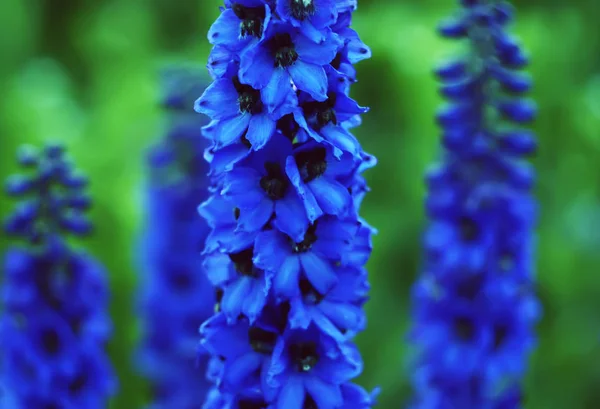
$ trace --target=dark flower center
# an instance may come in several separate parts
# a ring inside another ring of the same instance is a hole
[[[292,362],[296,365],[296,369],[301,372],[308,372],[318,363],[319,357],[318,357],[316,344],[313,342],[306,342],[294,344],[290,346],[290,353]]]
[[[319,409],[318,406],[310,394],[306,394],[305,397],[303,405],[303,409]]]
[[[298,55],[289,33],[280,33],[273,36],[269,41],[268,46],[274,58],[274,63],[275,67],[285,68],[293,65],[298,58]]]
[[[460,317],[455,318],[453,325],[454,332],[458,339],[465,342],[470,340],[474,337],[475,333],[474,323],[470,318],[462,316],[458,316]]]
[[[258,273],[254,266],[252,261],[253,253],[253,247],[249,248],[237,253],[233,253],[229,254],[229,258],[234,264],[236,271],[243,276],[258,277]]]
[[[317,101],[311,101],[303,104],[302,107],[305,114],[308,118],[312,119],[311,124],[315,129],[319,129],[330,123],[337,125],[337,120],[336,113],[334,108],[337,100],[337,96],[335,92],[329,92],[327,100],[321,102]]]
[[[293,142],[295,138],[300,127],[295,120],[293,114],[287,114],[280,118],[277,122],[277,129],[279,129],[283,135],[287,137],[291,141]]]
[[[312,285],[308,279],[302,278],[299,283],[300,288],[303,299],[306,304],[313,305],[317,305],[323,300],[324,296],[319,293]]]
[[[338,52],[333,60],[331,61],[331,65],[334,69],[339,70],[341,66],[342,56],[341,52]]]
[[[217,313],[221,311],[221,302],[224,295],[224,293],[223,289],[219,288],[218,287],[215,291],[215,304],[214,309],[215,313]]]
[[[48,403],[43,404],[43,409],[60,409],[61,407],[58,403],[52,402]]]
[[[82,372],[81,372],[69,383],[68,388],[70,393],[74,395],[81,391],[84,388],[88,381],[88,377],[86,373]]]
[[[324,174],[327,168],[326,155],[326,149],[323,147],[319,147],[313,150],[301,151],[295,155],[295,160],[303,181],[307,183]]]
[[[307,230],[302,241],[298,243],[293,243],[292,248],[293,253],[301,253],[309,251],[314,243],[317,241],[316,230],[317,224],[316,222],[310,226]]]
[[[182,292],[190,288],[192,284],[192,279],[188,271],[182,270],[178,270],[173,272],[173,273],[169,275],[169,280],[171,287],[177,291]]]
[[[497,350],[502,347],[508,335],[508,328],[505,324],[501,324],[499,325],[495,325],[493,330],[494,340],[494,350]]]
[[[264,7],[245,7],[242,5],[237,3],[233,5],[232,9],[236,16],[241,20],[240,27],[240,33],[241,37],[245,37],[250,36],[259,37],[262,35],[263,23],[265,16],[265,11]]]
[[[263,400],[257,399],[240,399],[238,402],[238,408],[241,409],[263,409],[267,407],[267,403]]]
[[[483,282],[483,274],[479,273],[480,274],[470,274],[466,277],[462,278],[457,285],[456,292],[458,296],[469,300],[473,300],[480,292],[482,288]]]
[[[478,226],[476,222],[473,218],[467,216],[463,216],[459,218],[459,223],[460,235],[461,239],[466,242],[473,242],[477,240],[479,236],[480,231]]]
[[[44,351],[49,355],[54,355],[58,354],[61,348],[61,344],[60,339],[55,329],[46,329],[42,331],[41,338],[42,346]]]
[[[267,174],[260,179],[260,186],[272,200],[278,200],[284,197],[288,187],[289,183],[279,163],[273,162],[267,162],[263,165]]]
[[[260,91],[253,88],[249,85],[241,83],[237,75],[232,80],[235,88],[238,93],[238,102],[240,111],[244,113],[249,113],[253,115],[262,113],[263,108],[263,104],[261,98]]]
[[[262,329],[257,327],[251,327],[248,332],[249,341],[251,346],[254,351],[263,354],[268,355],[272,353],[277,339],[277,334]]]
[[[313,0],[290,0],[291,15],[294,18],[301,21],[309,17],[315,13],[315,6]]]

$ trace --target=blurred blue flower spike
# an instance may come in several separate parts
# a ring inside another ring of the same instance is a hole
[[[539,304],[535,297],[533,256],[535,240],[536,203],[530,192],[534,179],[534,172],[526,159],[536,151],[535,136],[524,127],[535,117],[535,105],[523,97],[531,85],[531,80],[521,71],[528,59],[504,28],[513,16],[513,8],[505,1],[462,0],[459,15],[442,23],[439,30],[443,37],[463,39],[470,45],[465,56],[442,65],[435,71],[441,82],[440,92],[449,102],[436,116],[442,130],[443,159],[427,174],[428,195],[426,199],[426,210],[430,223],[424,238],[425,256],[422,274],[413,288],[414,322],[411,338],[421,349],[413,379],[416,396],[413,408],[522,408],[521,381],[524,375],[529,353],[535,345],[533,328],[541,313]]]
[[[104,347],[112,331],[107,309],[108,291],[105,272],[102,266],[88,254],[72,247],[70,236],[86,236],[92,229],[84,213],[92,203],[84,191],[87,182],[86,178],[74,172],[72,164],[65,158],[64,149],[59,145],[48,145],[40,152],[26,145],[18,151],[18,160],[27,175],[14,175],[7,180],[6,193],[20,201],[15,210],[5,223],[4,230],[8,237],[14,238],[15,244],[8,249],[4,258],[5,275],[2,291],[3,311],[0,323],[0,380],[6,392],[0,401],[18,408],[105,408],[108,396],[114,392],[117,385]]]
[[[362,372],[363,362],[352,338],[367,325],[363,308],[369,288],[365,266],[370,254],[373,230],[359,215],[359,207],[367,188],[362,172],[375,165],[375,158],[365,153],[349,129],[360,124],[360,114],[368,111],[349,97],[350,85],[356,81],[355,63],[370,56],[370,50],[350,27],[357,1],[309,0],[226,0],[220,16],[209,30],[208,39],[214,46],[207,66],[214,80],[194,105],[196,110],[212,119],[202,130],[212,144],[206,156],[210,163],[211,195],[198,209],[211,228],[204,249],[206,275],[219,292],[216,314],[201,325],[201,344],[212,356],[207,376],[215,383],[205,402],[204,408],[249,408],[303,409],[368,408],[374,404],[375,397],[351,381]]]
[[[208,356],[197,357],[198,326],[213,313],[215,302],[214,289],[203,270],[201,250],[210,228],[197,212],[198,204],[207,198],[209,184],[208,167],[203,154],[209,143],[201,136],[201,127],[207,122],[193,112],[194,98],[206,88],[206,81],[196,70],[183,67],[175,67],[164,71],[162,107],[165,111],[166,129],[164,137],[150,150],[147,161],[147,178],[144,188],[146,215],[143,234],[139,244],[139,264],[141,287],[138,299],[139,312],[142,322],[142,339],[136,361],[141,373],[150,380],[153,398],[151,409],[196,409],[204,399],[209,386],[204,373]]]

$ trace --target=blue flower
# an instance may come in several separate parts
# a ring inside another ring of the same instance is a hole
[[[270,24],[265,35],[265,39],[242,54],[240,62],[240,80],[257,89],[265,90],[263,94],[263,102],[270,107],[275,107],[284,101],[290,79],[299,90],[305,91],[318,101],[324,101],[327,97],[328,84],[324,66],[332,61],[341,45],[339,37],[330,31],[324,41],[317,44],[307,37],[300,31],[286,24],[274,21]]]
[[[238,51],[248,46],[264,37],[264,32],[271,18],[271,9],[260,0],[236,0],[235,2],[227,1],[226,4],[228,8],[224,9],[219,17],[211,27],[208,33],[208,38],[212,45],[222,46],[232,51]]]
[[[262,148],[267,142],[275,130],[277,120],[286,114],[292,112],[294,94],[290,83],[281,85],[278,91],[282,97],[277,103],[265,106],[264,102],[266,98],[267,89],[256,89],[249,85],[241,83],[233,65],[230,73],[232,74],[216,80],[208,87],[201,97],[196,101],[195,108],[198,112],[205,114],[217,121],[214,138],[215,148],[231,145],[243,136],[255,150]]]
[[[314,288],[322,294],[327,292],[339,281],[335,271],[335,263],[341,263],[343,254],[351,248],[351,244],[358,228],[356,223],[343,221],[335,218],[324,216],[309,227],[302,241],[296,242],[283,233],[277,230],[267,230],[259,233],[256,240],[254,261],[255,265],[273,274],[273,289],[278,296],[292,297],[301,295],[299,285],[301,276],[305,276]]]
[[[292,156],[292,143],[281,134],[275,134],[269,144],[242,162],[239,162],[237,167],[226,174],[224,180],[221,194],[230,199],[240,211],[240,215],[237,221],[238,229],[246,231],[258,231],[275,215],[272,221],[274,226],[297,240],[301,240],[309,225],[309,219],[302,216],[305,212],[303,203],[285,172],[287,159]]]
[[[335,23],[338,15],[338,11],[334,0],[276,0],[276,7],[278,14],[284,21],[289,21],[293,26],[301,29],[303,33],[314,42],[320,42],[325,40],[326,36],[325,29]]]
[[[426,175],[429,193],[425,203],[426,211],[431,221],[424,238],[425,256],[422,275],[413,288],[414,322],[411,338],[421,349],[413,379],[416,393],[414,408],[521,408],[521,380],[525,371],[528,355],[536,343],[532,328],[540,315],[540,306],[533,293],[533,265],[534,230],[537,208],[530,191],[535,180],[533,168],[523,159],[535,152],[535,136],[523,127],[535,116],[535,105],[522,96],[530,87],[530,78],[517,70],[524,67],[527,61],[517,44],[506,33],[504,26],[511,20],[512,9],[506,1],[490,3],[463,1],[460,15],[441,24],[440,31],[444,37],[468,39],[471,51],[465,58],[448,61],[435,71],[442,82],[440,91],[449,103],[438,112],[437,119],[442,128],[443,160]]]
[[[329,409],[340,407],[343,403],[343,397],[341,391],[341,385],[358,375],[362,370],[362,362],[356,347],[349,343],[339,343],[321,332],[315,326],[311,326],[304,331],[288,330],[277,340],[273,352],[271,365],[264,388],[264,392],[267,399],[274,399],[276,409],[301,409],[312,404],[315,407]]]
[[[197,214],[198,203],[206,198],[209,179],[206,175],[208,167],[203,157],[208,144],[202,137],[199,129],[205,121],[195,116],[192,108],[196,94],[205,90],[206,82],[191,70],[171,68],[164,75],[163,108],[167,109],[165,134],[161,141],[150,149],[147,160],[148,176],[145,186],[147,219],[138,249],[140,272],[143,278],[138,299],[138,310],[142,320],[142,340],[137,356],[137,365],[142,375],[149,378],[153,393],[152,409],[177,407],[194,408],[204,399],[209,388],[202,372],[208,361],[206,353],[197,359],[197,329],[199,324],[213,313],[215,302],[214,290],[204,273],[200,251],[210,228]]]
[[[108,293],[105,271],[99,263],[82,251],[75,251],[68,245],[67,234],[83,236],[90,232],[91,226],[84,213],[91,203],[83,191],[87,179],[74,173],[60,146],[52,144],[39,153],[31,148],[19,150],[19,164],[31,171],[29,176],[13,176],[7,182],[7,193],[23,200],[5,224],[5,233],[21,240],[25,244],[9,247],[4,258],[5,281],[2,296],[4,311],[1,319],[0,342],[2,349],[0,377],[13,394],[18,407],[62,407],[66,408],[87,407],[104,407],[108,396],[114,392],[115,381],[104,347],[111,333],[111,324],[107,312]],[[82,365],[87,375],[85,382],[81,377]]]
[[[350,382],[362,369],[362,362],[352,338],[367,325],[363,308],[369,288],[365,265],[371,253],[374,230],[359,215],[360,204],[368,188],[362,173],[377,162],[363,151],[350,129],[361,124],[360,115],[368,111],[349,97],[350,85],[356,80],[353,64],[371,53],[349,26],[357,1],[309,0],[227,0],[221,15],[208,34],[213,46],[207,67],[215,81],[196,102],[196,111],[209,115],[212,121],[202,129],[204,135],[212,144],[203,155],[210,164],[210,197],[197,208],[211,229],[203,250],[205,275],[217,289],[216,315],[205,322],[200,329],[202,350],[212,355],[206,376],[215,384],[205,400],[204,409],[367,409],[373,405],[375,396]]]

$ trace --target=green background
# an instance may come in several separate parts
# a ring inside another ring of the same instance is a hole
[[[1,0],[0,9],[0,180],[15,170],[14,151],[21,142],[39,145],[47,140],[63,141],[80,168],[90,175],[95,205],[91,214],[98,233],[86,243],[90,251],[104,261],[110,273],[115,334],[109,348],[120,379],[120,390],[110,407],[114,409],[139,409],[147,394],[147,384],[135,375],[130,363],[135,345],[135,318],[132,308],[137,279],[131,248],[144,214],[139,186],[143,178],[143,151],[161,135],[161,114],[156,103],[159,93],[158,68],[170,63],[184,62],[204,67],[209,49],[205,34],[218,13],[218,0],[45,0]],[[536,193],[541,205],[537,267],[539,294],[544,306],[544,316],[538,328],[539,347],[533,355],[526,383],[527,408],[567,409],[600,408],[600,140],[600,1],[521,0],[517,2],[518,20],[513,28],[532,57],[531,69],[536,85],[533,94],[541,109],[535,127],[540,139],[540,150],[534,161],[540,175]],[[379,408],[399,408],[410,395],[408,363],[411,353],[403,337],[408,327],[409,289],[418,271],[421,234],[425,225],[422,204],[424,195],[423,172],[437,156],[439,131],[431,118],[441,102],[430,67],[455,50],[454,45],[437,37],[434,25],[452,10],[454,0],[362,0],[353,25],[373,51],[373,58],[359,64],[359,83],[352,89],[355,99],[372,108],[356,132],[366,150],[378,156],[379,164],[367,174],[372,190],[364,203],[363,216],[379,229],[370,265],[372,297],[368,304],[369,328],[357,338],[365,359],[365,371],[359,381],[367,387],[382,385]],[[0,202],[0,216],[5,216],[13,206],[3,197]],[[0,235],[0,252],[7,244],[5,237]]]

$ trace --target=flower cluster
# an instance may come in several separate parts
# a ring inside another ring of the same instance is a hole
[[[206,153],[213,179],[212,196],[198,209],[212,229],[205,244],[205,268],[211,283],[217,287],[217,314],[201,326],[202,344],[214,357],[207,375],[217,383],[204,406],[208,408],[256,408],[303,409],[366,408],[373,404],[373,396],[350,381],[362,371],[362,360],[351,338],[366,325],[363,307],[368,289],[365,264],[370,254],[373,229],[357,215],[367,187],[361,173],[376,163],[373,157],[364,153],[349,129],[361,123],[359,115],[367,111],[349,97],[350,85],[356,81],[353,64],[371,55],[350,25],[357,0],[226,0],[222,12],[207,35],[214,46],[207,65],[214,81],[196,102],[196,110],[212,118],[203,133],[213,143]]]
[[[521,408],[521,380],[534,339],[532,328],[541,313],[533,291],[533,254],[536,207],[530,190],[534,182],[534,172],[525,159],[536,150],[535,137],[523,127],[535,117],[535,105],[521,96],[530,88],[531,80],[520,71],[528,62],[518,45],[506,34],[505,26],[511,19],[513,9],[504,1],[463,0],[459,16],[442,23],[440,30],[444,37],[467,39],[470,49],[466,57],[443,64],[436,73],[442,82],[441,93],[450,102],[437,116],[443,131],[444,159],[427,175],[429,194],[426,201],[426,210],[431,222],[425,237],[425,257],[423,273],[414,288],[414,327],[411,335],[423,350],[413,377],[418,400],[414,408]]]
[[[5,234],[22,240],[26,245],[10,247],[5,256],[2,300],[4,309],[0,323],[1,367],[0,377],[20,408],[105,408],[107,396],[114,390],[115,383],[104,346],[110,334],[111,326],[107,312],[107,284],[102,266],[86,253],[72,249],[68,244],[67,235],[85,236],[91,227],[84,214],[91,202],[82,190],[87,183],[85,178],[73,172],[71,164],[64,159],[61,146],[52,145],[39,152],[25,148],[19,152],[19,165],[31,171],[29,176],[15,175],[8,180],[7,194],[22,199],[13,215],[6,221]]]
[[[197,210],[198,203],[206,199],[208,186],[208,165],[202,156],[207,144],[201,135],[200,128],[205,122],[193,112],[193,100],[205,87],[205,81],[197,75],[180,69],[166,71],[165,95],[162,104],[167,113],[167,133],[160,143],[151,149],[148,159],[148,179],[145,187],[147,218],[139,250],[142,283],[139,302],[143,333],[138,362],[141,372],[150,379],[153,391],[153,408],[197,409],[206,395],[209,385],[196,359],[198,325],[212,314],[215,302],[214,291],[202,269],[201,251],[209,230],[205,221],[198,217]],[[201,367],[205,366],[207,357],[203,357]]]

